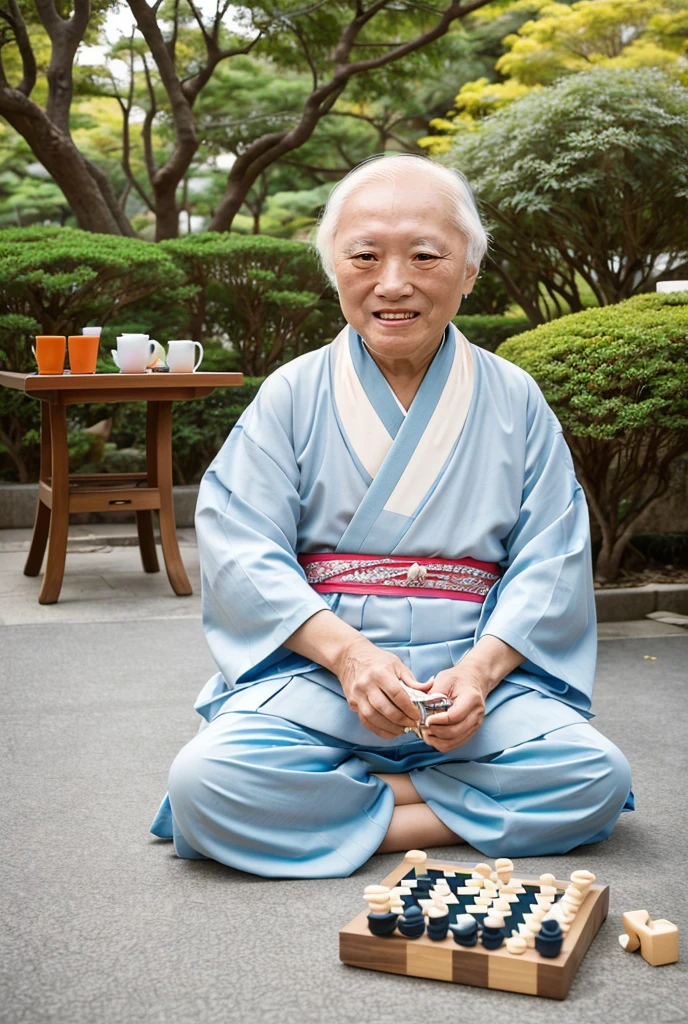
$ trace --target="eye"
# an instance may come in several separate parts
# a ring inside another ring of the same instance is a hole
[[[364,252],[350,257],[355,260],[360,260],[364,262],[372,262],[375,258],[374,254],[368,252]]]
[[[416,259],[422,262],[426,262],[440,258],[437,254],[435,254],[424,252],[416,254]]]

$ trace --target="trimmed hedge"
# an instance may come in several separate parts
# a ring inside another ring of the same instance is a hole
[[[563,427],[576,464],[576,470],[602,534],[602,546],[598,560],[598,574],[601,579],[615,580],[624,552],[639,516],[668,490],[671,464],[688,449],[688,292],[662,295],[643,294],[616,305],[592,309],[560,318],[503,343],[497,353],[527,370],[537,381]]]

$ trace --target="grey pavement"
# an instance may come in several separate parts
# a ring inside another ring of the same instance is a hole
[[[559,856],[518,860],[517,875],[530,876],[548,870],[564,878],[576,867],[587,867],[611,887],[610,914],[580,966],[567,1001],[561,1002],[349,968],[338,961],[338,929],[360,911],[363,886],[380,881],[401,858],[396,854],[374,857],[350,878],[305,881],[265,880],[209,862],[180,861],[170,846],[147,832],[165,787],[168,764],[197,728],[192,701],[215,669],[201,629],[197,554],[190,531],[181,552],[195,590],[193,597],[175,598],[164,574],[143,574],[137,549],[105,542],[94,526],[75,531],[60,603],[43,607],[36,603],[41,580],[22,576],[26,536],[0,536],[0,686],[2,690],[0,761],[4,778],[0,838],[2,885],[2,948],[0,952],[0,1020],[5,1024],[241,1024],[245,1021],[273,1024],[415,1024],[419,1019],[494,1024],[500,1021],[665,1024],[688,1020],[686,962],[654,969],[618,945],[623,911],[643,908],[686,929],[686,681],[688,630],[658,622],[606,623],[600,645],[594,723],[626,752],[633,769],[637,812],[623,815],[609,841]],[[484,859],[468,846],[428,852],[465,862]]]

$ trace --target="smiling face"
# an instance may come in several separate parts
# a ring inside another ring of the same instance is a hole
[[[457,313],[462,295],[471,292],[478,269],[466,266],[467,239],[455,224],[447,199],[428,192],[428,178],[415,172],[398,179],[392,184],[385,182],[371,183],[344,201],[334,239],[334,266],[342,310],[347,320],[361,336],[372,353],[384,360],[408,360],[422,364],[437,349],[447,324]]]

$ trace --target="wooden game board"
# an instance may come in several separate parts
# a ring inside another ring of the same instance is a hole
[[[340,931],[340,960],[351,966],[560,999],[565,998],[580,962],[607,915],[609,902],[609,887],[593,883],[564,940],[560,954],[554,958],[544,958],[534,949],[528,949],[521,955],[510,954],[504,946],[492,951],[486,950],[479,941],[475,947],[464,947],[455,943],[451,933],[445,939],[437,941],[428,938],[427,933],[416,939],[407,938],[396,932],[392,936],[378,937],[371,934],[367,922],[368,909],[364,910]],[[475,866],[428,859],[423,866],[423,872],[445,870],[469,874]],[[409,865],[404,861],[380,883],[389,887],[401,884],[402,877],[408,877]],[[539,886],[539,879],[522,878],[523,885]],[[563,892],[570,883],[557,880],[556,885]]]

